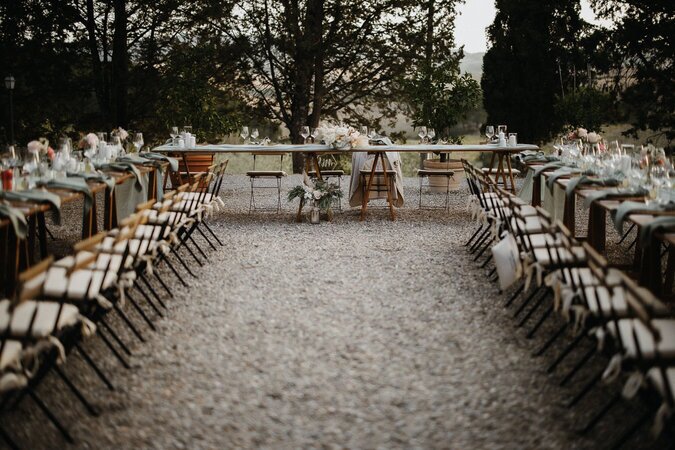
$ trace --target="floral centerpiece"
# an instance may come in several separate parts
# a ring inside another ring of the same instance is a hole
[[[329,220],[332,220],[332,204],[334,199],[341,198],[343,194],[337,184],[331,183],[321,180],[313,182],[306,176],[303,184],[295,187],[288,192],[288,201],[292,201],[296,198],[300,198],[301,204],[307,202],[313,205],[313,207],[328,214]]]
[[[335,126],[329,125],[323,125],[317,128],[318,135],[321,137],[321,141],[326,145],[332,146],[333,148],[341,150],[348,150],[353,147],[360,147],[368,145],[368,136],[362,136],[355,128],[344,125],[339,125]]]

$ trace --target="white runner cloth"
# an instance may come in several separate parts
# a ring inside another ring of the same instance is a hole
[[[362,177],[360,175],[360,170],[371,170],[375,155],[364,153],[352,153],[352,172],[350,184],[350,191],[349,204],[353,207],[361,206],[363,197]],[[387,168],[395,170],[396,174],[394,183],[395,185],[395,190],[392,194],[394,206],[399,207],[403,206],[404,202],[403,189],[403,179],[401,158],[399,152],[384,152]],[[386,199],[387,195],[386,191],[382,192],[371,192],[368,199]],[[382,160],[379,160],[377,169],[382,171]]]

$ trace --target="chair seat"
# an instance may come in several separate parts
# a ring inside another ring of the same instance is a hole
[[[542,248],[534,248],[532,250],[535,260],[545,266],[564,264],[577,263],[586,259],[586,254],[583,247],[579,246],[571,249],[560,247],[555,247],[550,249]]]
[[[516,229],[527,234],[538,234],[543,233],[544,229],[544,225],[539,217],[532,215],[534,216],[518,217],[511,217],[511,229]]]
[[[287,175],[285,171],[262,171],[256,170],[254,171],[248,171],[247,174],[250,178],[255,178],[268,177],[277,178],[286,177]]]
[[[434,169],[421,169],[417,170],[417,177],[435,176],[445,176],[450,177],[454,176],[454,171],[452,170]]]
[[[607,318],[612,317],[628,317],[629,310],[623,289],[613,289],[610,291],[606,286],[597,286],[595,287],[586,287],[584,290],[584,297],[589,311],[595,316],[603,317]]]
[[[62,304],[55,302],[30,300],[22,302],[15,307],[13,311],[9,312],[10,300],[1,300],[0,305],[0,329],[7,330],[12,337],[39,339],[47,337],[52,334],[55,329],[59,330],[77,324],[80,319],[79,311],[77,307],[71,304]],[[32,320],[35,313],[35,321]]]
[[[15,340],[7,339],[0,342],[0,348],[2,348],[0,355],[0,372],[7,368],[7,367],[16,365],[20,358],[23,346],[21,342]]]
[[[617,323],[622,344],[625,350],[625,356],[631,359],[637,359],[639,355],[641,360],[653,360],[657,358],[675,359],[675,319],[654,319],[650,321],[651,325],[658,331],[660,338],[657,344],[651,331],[638,319],[630,319],[626,318],[610,324],[610,331],[616,336],[616,330],[615,323]]]
[[[345,175],[345,172],[342,170],[322,170],[320,174],[324,177],[340,177]],[[316,171],[309,171],[307,175],[315,179],[316,175]]]
[[[114,272],[118,272],[122,264],[122,255],[114,253],[98,253],[95,261],[87,267],[90,269],[107,270]],[[91,257],[94,253],[86,251],[80,251],[75,256],[69,255],[53,263],[53,266],[67,268],[73,267],[76,263]],[[127,263],[133,261],[132,256],[127,256]]]
[[[526,242],[529,240],[529,245],[533,248],[551,246],[560,246],[562,241],[560,235],[552,235],[547,233],[528,234]],[[520,245],[522,239],[519,235],[516,240]]]
[[[371,173],[371,169],[361,169],[359,173],[363,176],[370,175]],[[385,172],[385,171],[381,169],[377,169],[374,173],[375,176],[382,176]],[[396,174],[396,170],[387,168],[386,170],[386,174],[388,175],[392,175],[392,176]]]
[[[662,368],[654,367],[647,371],[647,377],[655,388],[664,399],[670,391],[671,401],[675,401],[675,367]],[[666,390],[666,382],[670,389]]]
[[[117,280],[117,272],[100,270],[82,269],[77,270],[68,275],[66,267],[53,266],[48,269],[43,288],[46,296],[54,298],[61,298],[65,296],[68,299],[73,300],[94,299],[99,293],[113,285]]]

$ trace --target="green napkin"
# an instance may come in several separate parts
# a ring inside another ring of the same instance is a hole
[[[28,227],[27,221],[25,216],[22,211],[4,203],[0,203],[0,217],[7,218],[10,222],[18,239],[24,239],[27,237]]]
[[[146,152],[142,153],[139,153],[139,156],[148,160],[161,161],[165,161],[169,163],[171,172],[175,172],[178,171],[179,165],[178,160],[174,158],[169,157],[163,154],[151,152]]]
[[[615,191],[607,190],[602,190],[595,192],[589,193],[585,200],[585,207],[589,207],[594,201],[602,200],[620,197],[639,197],[643,196],[647,194],[647,190],[641,188],[637,190],[619,190]]]
[[[566,196],[567,200],[570,200],[574,194],[576,188],[580,185],[584,186],[587,185],[603,186],[610,187],[615,187],[619,185],[620,181],[619,179],[611,177],[603,178],[591,178],[585,175],[580,176],[570,179],[570,180],[566,187]]]
[[[576,174],[581,173],[581,169],[570,167],[562,167],[548,175],[546,183],[548,189],[552,192],[556,181],[558,178],[572,174]]]
[[[111,192],[114,189],[116,182],[114,178],[109,175],[102,173],[73,173],[69,172],[66,177],[73,178],[82,178],[87,181],[96,181],[105,183]]]
[[[616,229],[619,233],[623,233],[623,223],[629,215],[636,211],[652,211],[656,212],[663,211],[667,211],[675,209],[675,202],[673,202],[663,205],[656,203],[650,203],[649,205],[641,202],[625,201],[620,204],[615,213],[613,221]]]
[[[0,191],[0,198],[10,201],[45,204],[44,203],[50,204],[53,214],[53,219],[55,223],[60,224],[61,219],[60,215],[61,197],[45,190],[37,189],[31,189],[33,190],[15,191]]]
[[[568,167],[567,165],[560,161],[556,161],[544,165],[535,169],[534,174],[535,178],[536,177],[540,175],[544,172],[551,169],[556,169],[564,167]]]
[[[659,217],[650,223],[641,227],[640,232],[640,241],[644,249],[648,247],[653,243],[652,235],[657,232],[666,230],[675,229],[675,216],[662,216],[664,217]]]
[[[130,172],[134,175],[135,179],[135,188],[137,191],[141,191],[143,187],[140,178],[140,173],[134,163],[130,161],[120,161],[119,159],[112,163],[107,163],[95,166],[97,170],[98,169],[104,171],[108,170],[111,171],[126,172]]]
[[[93,195],[90,188],[85,179],[81,178],[67,178],[63,180],[51,180],[38,182],[38,184],[51,189],[62,189],[82,193],[84,198],[83,215],[86,217],[91,209],[93,202]]]

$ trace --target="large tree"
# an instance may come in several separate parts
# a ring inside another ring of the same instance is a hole
[[[636,136],[638,131],[650,130],[650,140],[660,140],[670,147],[675,139],[675,46],[673,39],[675,32],[675,13],[672,0],[593,0],[592,4],[596,12],[600,15],[612,18],[617,25],[611,30],[597,30],[598,53],[604,65],[605,70],[615,87],[632,127],[626,134]]]
[[[579,62],[576,40],[584,25],[579,16],[579,0],[496,0],[497,12],[494,22],[488,29],[490,47],[484,58],[483,77],[481,81],[484,97],[484,104],[490,124],[507,124],[510,132],[517,132],[520,141],[536,143],[548,140],[552,135],[560,130],[561,124],[554,110],[557,94],[564,92],[568,74],[584,65]],[[564,70],[569,66],[572,71]]]
[[[293,143],[301,143],[300,127],[304,125],[317,126],[321,118],[361,116],[363,104],[386,106],[391,99],[392,86],[404,67],[397,35],[404,27],[397,22],[407,2],[399,0],[251,0],[236,7],[232,18],[224,17],[216,20],[224,35],[245,47],[245,57],[240,65],[239,76],[250,104],[266,112],[270,118],[280,121],[288,128]],[[302,159],[294,158],[294,171],[302,171]]]

